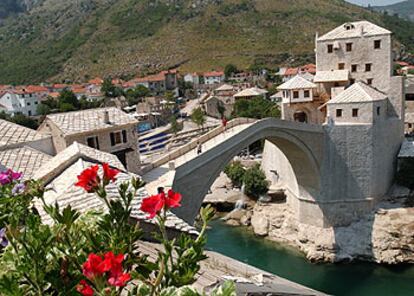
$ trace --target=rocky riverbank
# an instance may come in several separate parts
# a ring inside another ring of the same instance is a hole
[[[309,260],[316,262],[336,262],[357,260],[373,261],[379,263],[393,264],[402,263],[414,263],[414,198],[407,192],[392,197],[378,205],[374,211],[363,219],[344,227],[334,227],[324,228],[298,223],[294,212],[286,201],[279,199],[268,203],[254,202],[243,196],[239,190],[232,190],[228,180],[224,175],[219,178],[218,186],[212,188],[212,192],[206,200],[215,201],[214,206],[219,207],[219,199],[228,204],[226,209],[233,209],[222,218],[230,225],[250,227],[256,235],[261,236],[266,239],[290,245],[302,251]],[[245,201],[245,205],[234,210],[236,201],[241,199]],[[231,197],[228,201],[225,197]],[[222,195],[225,190],[226,194]]]

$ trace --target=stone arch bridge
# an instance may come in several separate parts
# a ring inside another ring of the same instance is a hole
[[[147,188],[150,193],[155,193],[158,186],[171,187],[183,195],[182,207],[174,210],[178,216],[191,223],[195,220],[204,198],[211,186],[225,166],[243,149],[258,140],[266,139],[262,167],[273,184],[280,177],[283,181],[283,186],[288,194],[288,201],[296,213],[299,222],[322,227],[345,225],[357,219],[371,210],[375,201],[386,193],[392,181],[394,153],[398,153],[399,145],[381,144],[387,158],[379,164],[375,162],[376,145],[372,145],[377,133],[382,132],[365,126],[340,126],[316,125],[269,118],[255,121],[244,119],[231,120],[226,131],[219,127],[197,139],[203,145],[203,153],[198,156],[196,152],[197,140],[190,143],[164,156],[144,170],[143,178],[148,183]]]

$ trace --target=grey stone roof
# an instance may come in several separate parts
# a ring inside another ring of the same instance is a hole
[[[334,98],[328,102],[328,104],[343,103],[359,103],[377,101],[384,100],[388,97],[381,92],[362,82],[358,82],[353,84],[353,85],[346,89]]]
[[[25,147],[13,148],[0,151],[0,164],[4,167],[8,169],[12,169],[13,171],[22,172],[24,179],[28,179],[32,178],[34,173],[39,169],[41,165],[50,160],[52,156],[43,153],[30,147],[24,146]]]
[[[126,171],[124,166],[115,155],[108,153],[74,142],[74,143],[59,153],[46,163],[45,163],[38,169],[34,175],[34,179],[40,179],[46,182],[56,176],[70,164],[74,162],[80,158],[91,160],[101,163],[106,162],[112,167],[116,168],[122,171]]]
[[[349,71],[347,70],[330,70],[326,71],[317,71],[316,73],[313,81],[316,83],[323,82],[331,82],[344,81],[348,81],[349,79]]]
[[[310,89],[318,87],[313,83],[302,77],[298,75],[296,75],[296,76],[279,86],[278,87],[277,89],[282,90],[302,89]]]
[[[360,37],[365,36],[363,37],[383,35],[387,35],[391,34],[391,32],[379,26],[367,21],[358,21],[356,22],[346,23],[341,25],[329,32],[322,36],[318,38],[318,41],[322,41],[340,39],[344,39]]]
[[[77,177],[84,169],[97,164],[80,158],[77,161],[68,166],[57,176],[45,185],[47,189],[44,196],[46,204],[54,204],[56,201],[61,209],[69,205],[82,213],[100,210],[107,211],[104,201],[95,194],[86,192],[81,188],[74,186],[77,181]],[[141,211],[140,207],[143,199],[149,195],[143,187],[138,192],[132,204],[133,210],[131,216],[136,219],[154,224],[156,223],[156,219],[151,220],[147,219],[147,214]],[[166,226],[178,230],[193,234],[197,233],[196,229],[172,213],[168,213],[167,218]],[[134,177],[139,177],[134,174],[127,172],[119,172],[116,183],[109,184],[106,188],[108,199],[114,199],[118,198],[118,191],[117,186],[123,182],[127,181]],[[44,223],[51,224],[52,220],[44,210],[41,202],[36,200],[35,205]]]
[[[8,121],[0,119],[0,147],[8,146],[22,143],[35,141],[47,138],[51,137],[50,136],[42,134],[36,131]]]
[[[114,107],[93,109],[72,112],[52,114],[47,116],[46,119],[52,122],[66,135],[105,129],[117,126],[122,126],[132,124],[136,124],[139,122],[134,118],[121,110]],[[105,123],[104,118],[104,113],[106,110],[109,114],[109,123]]]

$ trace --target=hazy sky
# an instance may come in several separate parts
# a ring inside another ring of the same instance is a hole
[[[373,6],[393,4],[393,3],[402,2],[402,0],[346,0],[349,2],[361,5],[366,6],[369,4],[370,4]]]

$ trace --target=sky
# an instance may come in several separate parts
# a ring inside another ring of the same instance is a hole
[[[402,0],[346,0],[349,2],[360,5],[365,6],[366,6],[369,4],[371,4],[373,6],[379,6],[393,4],[398,2],[402,2]]]

